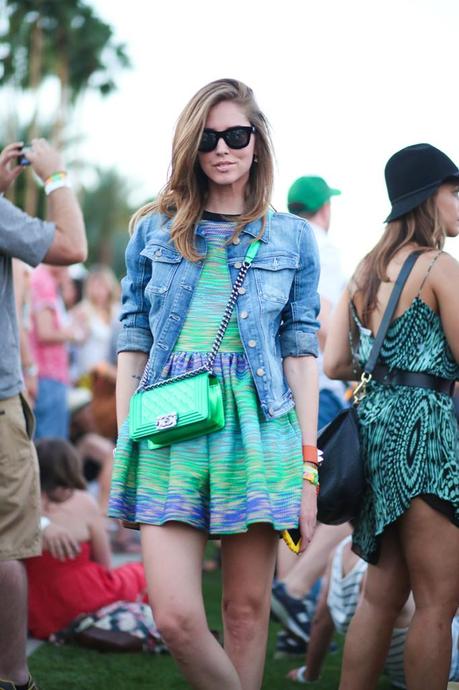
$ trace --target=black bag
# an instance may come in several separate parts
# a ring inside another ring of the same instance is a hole
[[[366,486],[363,458],[361,454],[358,417],[356,407],[365,395],[366,384],[370,381],[383,342],[397,305],[403,287],[420,253],[418,250],[407,257],[398,276],[372,347],[368,361],[362,374],[362,378],[354,393],[352,406],[343,410],[319,433],[317,445],[323,453],[323,460],[319,467],[319,477],[320,489],[318,497],[318,521],[325,524],[336,525],[346,522],[358,516]]]
[[[323,453],[324,460],[319,467],[319,474],[320,490],[318,496],[318,520],[325,524],[335,525],[344,523],[356,517],[359,512],[363,495],[366,485],[361,454],[357,413],[354,404],[352,406],[341,411],[322,431],[319,435],[317,443],[318,447]]]

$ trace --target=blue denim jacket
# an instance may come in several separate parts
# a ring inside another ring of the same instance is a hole
[[[319,325],[317,319],[320,304],[317,289],[320,270],[318,252],[314,234],[306,221],[287,213],[269,214],[259,250],[244,282],[245,293],[239,296],[237,303],[237,317],[240,334],[264,415],[268,419],[281,416],[294,406],[293,397],[283,374],[282,357],[318,356],[317,332]],[[118,342],[118,351],[139,351],[151,354],[150,384],[162,379],[164,366],[173,350],[186,316],[194,290],[201,273],[203,261],[191,262],[183,258],[170,241],[170,221],[157,213],[145,217],[138,225],[126,249],[127,276],[122,280],[122,308],[120,317],[122,328]],[[261,220],[246,225],[238,239],[227,246],[228,267],[233,284],[249,245],[260,231]],[[198,225],[196,231],[196,246],[199,253],[205,258],[207,243]]]

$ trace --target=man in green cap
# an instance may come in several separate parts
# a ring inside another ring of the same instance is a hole
[[[327,232],[330,224],[330,199],[333,196],[342,194],[339,190],[329,187],[323,178],[315,176],[304,176],[297,179],[291,186],[288,193],[288,208],[291,213],[305,218],[317,225]]]
[[[322,351],[324,346],[327,332],[329,318],[334,305],[338,302],[345,285],[345,278],[342,271],[339,251],[330,239],[328,232],[331,218],[331,197],[342,194],[338,189],[331,188],[323,178],[315,176],[304,176],[297,179],[291,186],[288,192],[288,211],[308,220],[314,232],[318,244],[321,268],[321,272],[318,290],[321,299],[319,343]],[[344,407],[344,387],[341,382],[328,379],[323,373],[321,357],[319,357],[319,385],[320,389],[319,408],[319,429],[326,425]]]

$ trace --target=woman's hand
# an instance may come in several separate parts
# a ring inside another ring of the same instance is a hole
[[[64,527],[51,522],[42,532],[43,550],[49,551],[53,557],[61,561],[76,558],[80,550],[79,542],[73,538],[69,531]]]
[[[304,479],[303,484],[300,519],[301,547],[299,553],[300,554],[304,552],[312,539],[316,527],[317,511],[317,495],[316,488],[308,481]]]

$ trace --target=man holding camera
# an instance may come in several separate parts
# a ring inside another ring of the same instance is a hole
[[[0,640],[0,690],[36,690],[36,686],[28,672],[26,657],[27,617],[27,584],[25,570],[20,561],[25,558],[37,555],[41,553],[40,498],[38,464],[32,439],[34,422],[33,415],[24,396],[20,361],[19,340],[13,288],[12,259],[16,257],[33,267],[42,262],[54,265],[67,265],[86,260],[87,246],[83,218],[76,198],[70,187],[69,179],[61,155],[43,139],[35,139],[26,150],[20,142],[7,145],[0,154],[0,294],[2,298],[2,314],[0,332]],[[43,182],[48,204],[48,221],[28,216],[2,196],[28,163]]]

